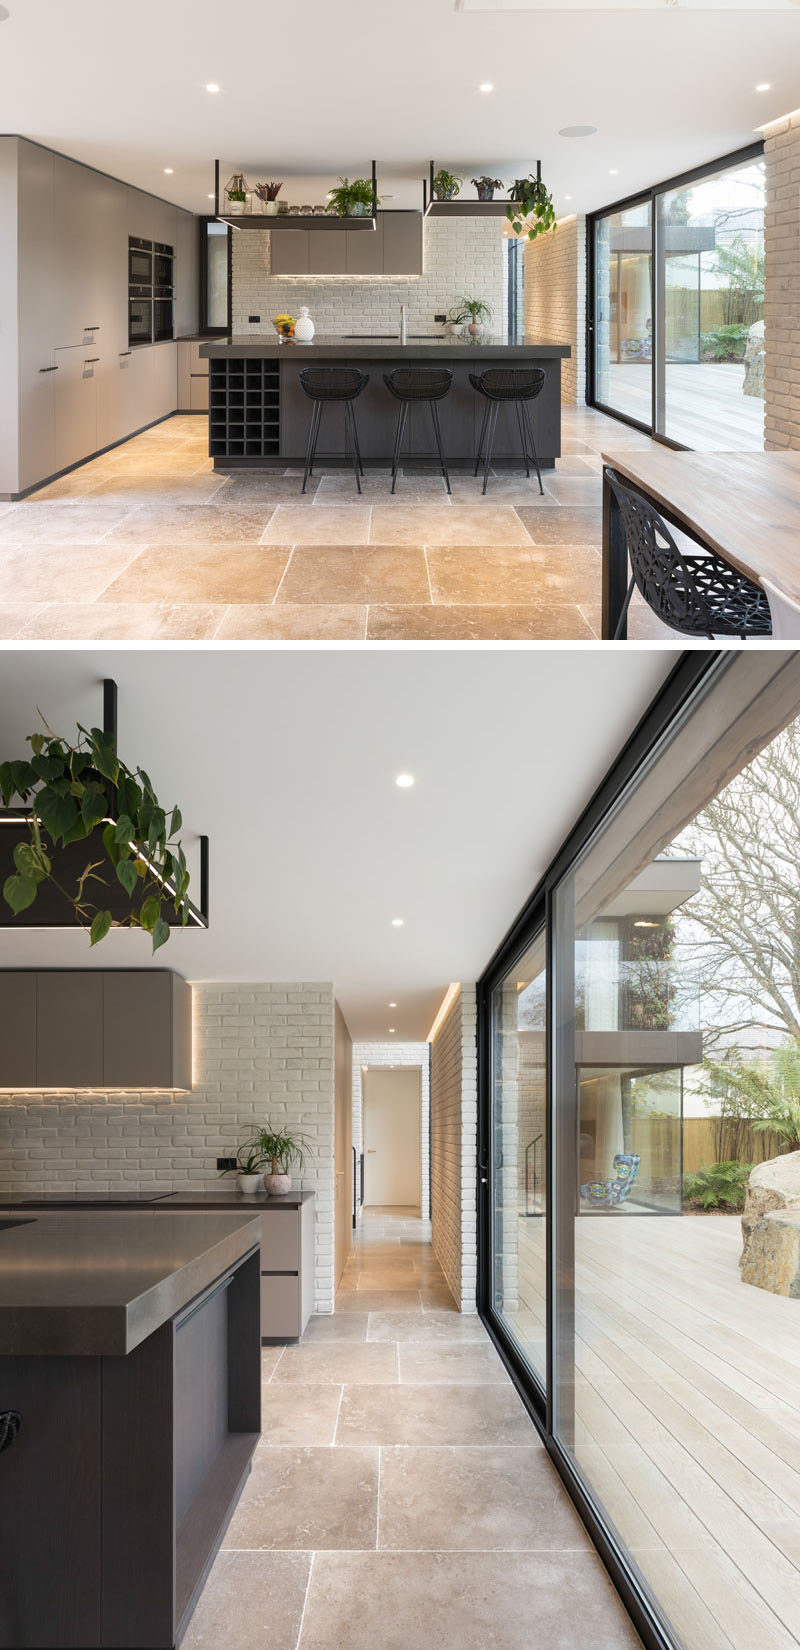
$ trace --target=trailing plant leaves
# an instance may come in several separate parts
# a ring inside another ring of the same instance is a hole
[[[119,765],[117,757],[112,744],[104,742],[98,742],[93,751],[93,762],[99,773],[116,785],[119,772]],[[92,730],[94,734],[98,730]]]
[[[116,841],[116,826],[112,823],[108,823],[104,829],[103,834],[103,842],[107,853],[111,862],[115,868],[118,864],[121,856],[119,846]]]
[[[169,939],[169,927],[166,921],[163,917],[159,917],[155,923],[152,930],[153,952],[160,948]]]
[[[130,897],[138,883],[137,861],[128,858],[120,861],[116,868],[117,879]]]
[[[71,796],[62,794],[50,785],[46,785],[37,795],[36,808],[38,815],[51,838],[56,841],[73,825],[78,815],[77,804]]]
[[[115,842],[118,844],[128,844],[134,835],[134,829],[133,824],[130,818],[127,814],[121,814],[117,821],[115,831]]]
[[[152,934],[160,916],[161,904],[160,900],[154,896],[150,896],[143,901],[139,911],[139,919],[142,927]]]
[[[53,756],[35,755],[30,765],[38,778],[46,783],[59,778],[63,776],[66,770],[66,762],[62,756]]]
[[[62,839],[64,845],[80,840],[85,839],[89,833],[89,829],[80,814],[79,814],[74,823],[68,830],[64,832]]]
[[[21,842],[15,846],[13,854],[14,863],[20,876],[29,878],[37,883],[43,880],[47,873],[45,867],[42,863],[42,857],[31,843]]]
[[[166,820],[164,811],[157,806],[152,809],[148,830],[148,846],[153,850],[166,839]]]
[[[16,915],[30,906],[36,898],[37,885],[33,878],[27,875],[16,874],[6,878],[3,888],[3,897]]]
[[[94,946],[105,938],[112,925],[112,916],[109,910],[97,911],[92,921],[90,929],[90,945]]]
[[[81,801],[81,816],[90,831],[106,817],[107,807],[106,797],[104,793],[92,787],[82,790]]]
[[[172,811],[170,835],[174,835],[182,826],[182,815],[179,808],[175,806]]]

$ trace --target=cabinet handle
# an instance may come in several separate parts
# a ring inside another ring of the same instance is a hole
[[[40,373],[47,373],[54,372],[59,370],[57,365],[44,368],[38,369]]]
[[[97,364],[101,358],[85,358],[84,363],[85,365],[92,364]]]
[[[84,328],[85,331],[93,331],[100,330],[100,324],[95,324],[93,325],[86,325]]]
[[[133,351],[129,349],[122,352],[118,352],[120,358],[131,355]]]

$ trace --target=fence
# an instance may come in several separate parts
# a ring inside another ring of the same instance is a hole
[[[642,1161],[640,1176],[656,1185],[674,1178],[678,1172],[678,1118],[659,1118],[633,1117],[630,1148],[641,1156]],[[707,1118],[684,1118],[683,1123],[683,1168],[685,1173],[695,1173],[702,1165],[714,1163],[718,1158],[717,1139],[719,1120],[712,1116]],[[737,1155],[739,1162],[758,1163],[773,1157],[786,1150],[785,1142],[774,1132],[761,1132],[747,1126],[742,1128]]]

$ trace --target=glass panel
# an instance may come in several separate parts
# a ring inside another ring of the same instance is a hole
[[[652,416],[652,223],[649,201],[597,220],[595,228],[595,400],[650,427]]]
[[[209,222],[206,227],[206,323],[211,328],[226,328],[228,323],[228,227],[218,222]]]
[[[556,891],[554,902],[555,1197],[554,1428],[641,1585],[684,1650],[792,1650],[800,1644],[800,1274],[796,1257],[797,1212],[755,1220],[743,1254],[742,1207],[751,1166],[769,1158],[773,1187],[794,1185],[800,1145],[800,982],[795,942],[800,925],[800,742],[797,656],[783,655],[792,679],[766,681],[754,659],[727,668],[662,746]]]
[[[657,197],[659,316],[664,316],[659,338],[657,431],[696,450],[762,449],[763,441],[764,387],[764,247],[765,189],[763,160],[714,175]]]
[[[546,1184],[545,945],[543,933],[493,993],[492,1237],[492,1304],[521,1348],[540,1386],[544,1387],[546,1363]]]

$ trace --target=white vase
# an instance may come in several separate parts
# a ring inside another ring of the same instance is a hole
[[[476,338],[482,334],[483,330],[483,324],[474,321],[470,323],[468,330],[470,334],[473,338]]]
[[[263,1177],[260,1173],[252,1174],[247,1174],[239,1173],[238,1178],[239,1190],[246,1195],[251,1195],[256,1193],[259,1189],[262,1183]]]
[[[263,1177],[264,1186],[268,1195],[273,1196],[287,1195],[291,1191],[292,1181],[290,1174],[276,1174],[266,1173]]]
[[[262,209],[265,215],[273,216],[278,214],[278,203],[277,199],[264,201],[262,204]]]
[[[232,200],[228,199],[228,216],[237,216],[245,214],[246,202],[238,200]]]
[[[300,309],[300,313],[295,325],[295,341],[302,343],[310,343],[314,337],[315,325],[309,314],[308,306],[303,305]]]

